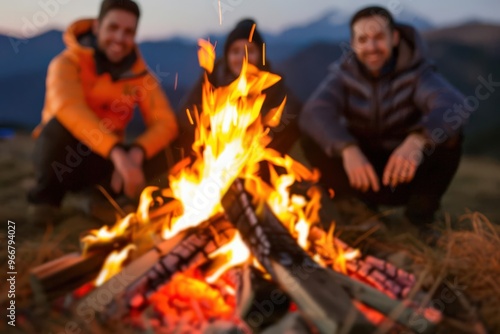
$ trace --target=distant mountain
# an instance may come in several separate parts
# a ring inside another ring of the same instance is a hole
[[[51,59],[63,49],[62,33],[58,31],[51,31],[27,40],[17,40],[7,36],[0,36],[0,90],[2,94],[0,101],[0,127],[7,126],[30,129],[39,122],[43,103],[46,69]],[[339,12],[332,11],[315,21],[300,27],[290,28],[277,35],[265,34],[267,45],[267,55],[277,71],[283,74],[287,84],[301,100],[306,100],[325,76],[328,65],[339,57],[347,46],[348,32],[347,19]],[[444,76],[467,96],[475,94],[475,87],[480,83],[478,78],[491,76],[495,82],[500,81],[500,68],[497,63],[500,58],[500,26],[474,23],[439,29],[429,29],[430,25],[424,20],[414,16],[409,21],[420,26],[429,47],[431,56]],[[161,82],[175,109],[181,99],[201,73],[197,60],[196,41],[176,38],[157,42],[145,42],[140,44],[141,52],[151,68],[163,80]],[[496,144],[500,139],[500,114],[497,107],[500,103],[500,87],[486,100],[481,102],[479,109],[471,116],[467,127],[466,152],[476,154],[486,154],[500,159],[500,148]],[[221,36],[212,36],[211,41],[217,40],[219,55],[222,50],[223,41]],[[134,121],[132,128],[139,128],[140,122]]]
[[[349,23],[351,14],[343,12],[339,10],[331,10],[324,13],[318,18],[304,24],[291,27],[277,34],[263,33],[266,44],[267,53],[272,61],[281,61],[291,56],[305,46],[315,43],[348,41],[350,37],[350,32]],[[422,32],[433,28],[433,25],[426,19],[407,10],[403,10],[400,14],[395,14],[394,17],[397,22],[407,23],[412,25]],[[225,35],[210,35],[211,41],[218,41],[218,45],[223,46],[225,39]],[[218,54],[222,53],[222,47],[217,48]]]
[[[8,36],[0,35],[0,62],[3,66],[0,66],[0,79],[10,75],[17,75],[21,73],[29,73],[42,70],[46,68],[51,59],[58,53],[63,50],[64,46],[62,39],[62,35],[60,31],[52,30],[29,39],[20,39]]]
[[[279,63],[276,67],[277,71],[284,76],[287,85],[300,100],[305,101],[311,94],[325,76],[327,72],[327,68],[332,62],[340,57],[342,53],[341,44],[328,42],[318,42],[302,49],[298,52],[287,59]]]
[[[301,26],[297,26],[287,29],[279,34],[267,36],[268,44],[272,45],[276,42],[284,44],[293,44],[304,45],[317,42],[336,42],[349,40],[350,36],[350,26],[349,28],[350,15],[344,13],[338,10],[333,10],[325,13],[320,18],[316,20]],[[423,31],[433,28],[430,22],[423,18],[406,11],[402,11],[399,15],[395,15],[396,22],[408,23],[412,25],[418,30]]]
[[[424,36],[428,42],[443,41],[445,40],[450,42],[479,47],[490,46],[486,49],[495,52],[500,52],[500,33],[498,33],[498,25],[481,23],[482,22],[469,22],[464,24],[433,30],[425,31]]]
[[[466,130],[465,151],[470,154],[487,155],[500,159],[500,148],[497,143],[500,142],[500,114],[499,110],[500,102],[500,68],[499,64],[500,54],[500,25],[495,25],[476,23],[469,23],[464,25],[426,32],[424,36],[428,43],[432,58],[436,61],[439,71],[453,83],[467,96],[476,97],[476,89],[481,83],[483,77],[487,82],[489,77],[496,83],[490,95],[485,99],[479,99],[479,107],[471,114]]]

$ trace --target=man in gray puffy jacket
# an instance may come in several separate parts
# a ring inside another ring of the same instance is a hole
[[[448,187],[457,169],[461,155],[462,121],[453,106],[463,104],[464,97],[440,75],[426,57],[422,40],[414,28],[406,25],[396,24],[388,11],[380,7],[368,7],[357,12],[351,20],[351,45],[353,52],[331,65],[327,76],[307,102],[300,117],[299,124],[305,138],[303,142],[306,156],[313,166],[320,169],[322,176],[321,181],[324,186],[334,190],[337,203],[354,198],[359,199],[370,207],[381,205],[406,205],[405,216],[426,234],[440,205],[441,198]]]

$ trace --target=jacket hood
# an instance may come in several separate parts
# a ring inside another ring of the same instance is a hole
[[[402,71],[413,67],[418,65],[426,59],[427,55],[427,49],[421,36],[416,29],[408,25],[402,24],[397,24],[396,27],[400,34],[400,42],[397,47],[398,51],[398,58],[396,64],[396,71]]]
[[[400,33],[400,41],[393,51],[397,58],[395,61],[394,72],[398,73],[417,66],[426,61],[427,49],[421,36],[416,29],[408,25],[402,24],[396,24],[395,29]],[[341,69],[361,75],[360,63],[357,60],[354,53],[350,52],[345,54],[339,61],[332,64],[331,69]]]
[[[137,46],[135,46],[133,58],[133,61],[127,65],[125,64],[117,65],[119,71],[114,70],[115,65],[114,65],[102,60],[102,55],[95,52],[94,44],[89,37],[92,33],[93,18],[79,20],[70,25],[63,35],[63,40],[67,48],[66,52],[77,61],[92,62],[97,65],[96,69],[99,74],[103,72],[110,72],[114,80],[115,79],[144,75],[147,71],[147,67],[143,59]],[[123,65],[126,65],[127,68],[123,68]],[[113,74],[113,72],[117,72],[117,74]]]
[[[68,50],[76,54],[85,54],[94,55],[94,48],[91,46],[85,46],[79,43],[79,37],[90,32],[91,32],[94,19],[83,19],[75,22],[68,27],[63,36],[63,40]]]

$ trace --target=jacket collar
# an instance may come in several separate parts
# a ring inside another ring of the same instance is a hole
[[[68,51],[78,57],[82,62],[92,62],[98,75],[109,73],[114,81],[127,78],[131,78],[144,75],[147,71],[147,67],[141,57],[137,45],[134,49],[122,62],[116,64],[109,61],[103,52],[98,49],[95,35],[92,32],[92,25],[95,19],[82,19],[74,23],[68,28],[64,34],[63,39],[67,47]]]

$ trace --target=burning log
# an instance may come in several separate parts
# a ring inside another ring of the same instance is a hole
[[[129,284],[141,277],[156,264],[161,257],[168,253],[183,240],[187,233],[179,233],[173,238],[163,241],[152,249],[135,260],[131,263],[118,274],[114,276],[97,288],[93,290],[86,296],[82,299],[76,309],[84,309],[90,305],[95,305],[94,310],[101,313],[108,309],[115,297],[123,293]],[[106,295],[106,299],[97,305],[94,301],[102,299],[100,297],[104,291]]]
[[[41,265],[31,270],[30,275],[30,283],[34,298],[37,304],[42,305],[66,294],[72,291],[76,288],[95,279],[99,271],[102,267],[107,256],[112,251],[118,249],[132,242],[134,234],[138,234],[142,231],[135,231],[133,222],[131,227],[125,233],[109,240],[98,241],[88,246],[82,245],[82,253],[72,253]],[[180,202],[171,198],[163,198],[164,204],[158,207],[153,207],[149,213],[149,219],[154,221],[160,221],[166,215],[179,210]],[[130,219],[137,219],[133,217]]]
[[[388,262],[372,256],[367,256],[363,258],[356,257],[351,259],[346,259],[345,264],[345,273],[349,276],[368,284],[396,299],[405,299],[416,282],[414,275],[410,274]],[[324,230],[317,227],[313,227],[310,232],[309,237],[314,243],[319,243],[321,248],[321,243],[328,242],[327,234]],[[351,253],[355,250],[338,238],[333,238],[332,242],[345,253]]]
[[[209,261],[209,254],[217,249],[231,240],[235,233],[234,226],[226,220],[222,214],[211,219],[204,224],[205,228],[202,226],[183,240],[168,253],[159,259],[159,261],[137,280],[127,287],[123,296],[116,300],[125,302],[127,309],[135,309],[142,310],[148,305],[147,302],[148,297],[162,286],[169,282],[175,273],[183,271],[188,268],[193,267],[197,267]]]
[[[349,276],[357,278],[384,292],[394,298],[399,299],[403,299],[407,297],[415,282],[414,276],[406,272],[383,260],[368,255],[363,261],[358,259],[346,262],[347,271]]]
[[[263,273],[252,266],[245,266],[241,274],[237,297],[237,311],[239,315],[246,323],[249,328],[254,332],[260,332],[270,326],[280,321],[288,313],[291,303],[289,296],[285,293],[272,281],[268,280],[263,277]]]
[[[264,205],[262,218],[257,217],[249,195],[245,190],[241,180],[236,180],[223,198],[222,203],[228,217],[235,225],[254,254],[273,279],[296,303],[307,319],[313,323],[320,331],[329,333],[337,331],[342,326],[352,326],[350,330],[357,333],[372,330],[360,313],[348,313],[353,307],[351,297],[382,313],[387,316],[392,316],[396,322],[408,328],[429,334],[436,330],[436,322],[440,321],[439,312],[434,311],[435,318],[433,322],[421,314],[417,313],[402,303],[367,285],[342,274],[322,268],[310,258],[308,254],[299,247],[295,241],[266,205]],[[387,270],[385,263],[378,261],[374,258],[367,259],[375,265],[371,267],[382,267]],[[407,285],[411,279],[401,273],[399,279]],[[350,324],[344,319],[353,319]],[[389,271],[396,269],[389,266]],[[317,289],[322,285],[324,289]]]
[[[348,294],[332,279],[327,270],[316,263],[311,258],[305,251],[301,249],[286,229],[265,204],[263,216],[260,220],[256,214],[249,195],[244,189],[242,181],[237,179],[222,199],[222,204],[230,221],[235,225],[253,254],[283,291],[287,293],[298,306],[306,318],[322,333],[335,333],[346,326],[357,333],[372,333],[375,329],[354,306]]]
[[[208,255],[227,242],[234,236],[235,227],[225,219],[224,215],[217,215],[204,223],[198,228],[189,232],[183,232],[170,239],[163,242],[124,268],[121,274],[125,273],[128,281],[124,282],[122,275],[118,274],[90,293],[80,304],[84,305],[88,304],[87,300],[95,299],[103,291],[112,291],[108,302],[103,304],[96,310],[105,318],[119,318],[132,310],[142,311],[148,304],[148,298],[163,285],[169,282],[175,273],[180,272],[191,267],[197,267],[209,260]],[[120,285],[119,289],[109,287]]]

